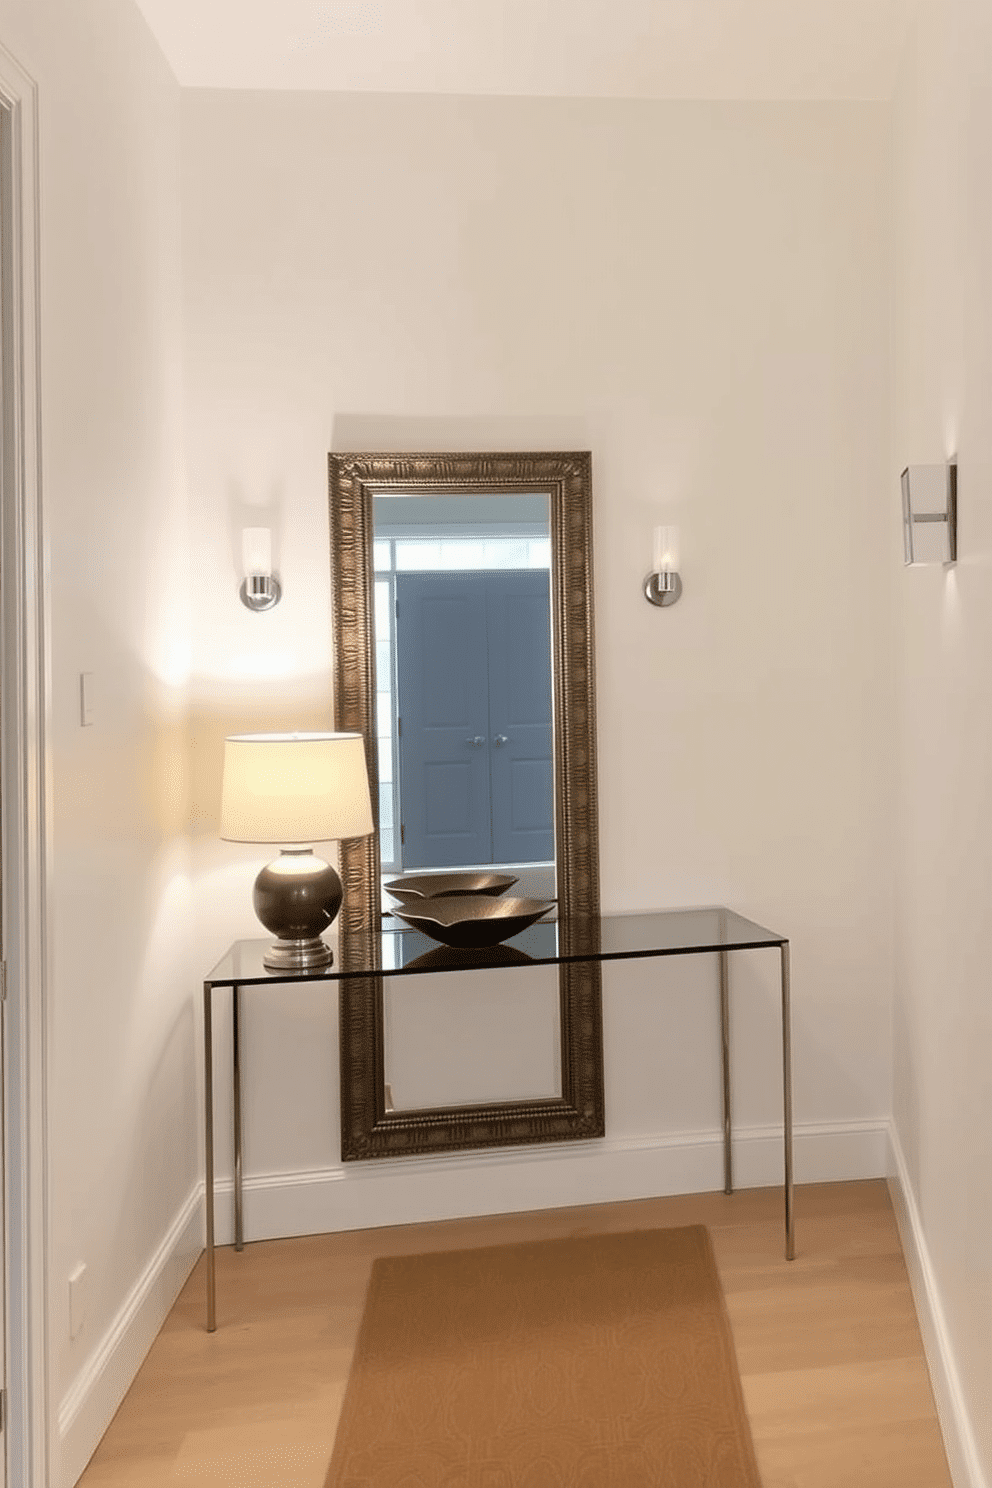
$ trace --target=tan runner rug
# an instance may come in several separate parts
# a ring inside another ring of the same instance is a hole
[[[326,1488],[755,1488],[760,1485],[725,1306],[707,1230],[697,1227],[601,1235],[377,1260],[373,1269]]]

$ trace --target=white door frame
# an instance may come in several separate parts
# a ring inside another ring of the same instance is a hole
[[[12,56],[0,46],[0,164],[5,184],[0,225],[4,279],[0,301],[9,318],[4,337],[5,385],[4,496],[0,518],[0,597],[2,601],[3,664],[0,679],[3,731],[0,771],[3,891],[3,931],[8,993],[4,1011],[4,1187],[7,1393],[6,1438],[8,1488],[49,1488],[51,1429],[48,1341],[48,1121],[46,1080],[49,1003],[47,985],[49,946],[46,914],[50,784],[47,738],[50,709],[47,569],[42,518],[40,421],[39,306],[39,195],[37,87]]]

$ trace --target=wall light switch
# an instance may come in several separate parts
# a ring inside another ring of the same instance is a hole
[[[80,725],[84,727],[93,725],[94,720],[94,674],[90,672],[82,672],[79,679]]]

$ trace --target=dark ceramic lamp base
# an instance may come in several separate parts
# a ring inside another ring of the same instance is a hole
[[[321,937],[333,922],[341,906],[343,892],[340,877],[333,867],[315,856],[309,847],[282,850],[279,857],[260,871],[254,886],[253,901],[256,913],[262,925],[277,938],[262,960],[268,970],[303,971],[329,965],[334,953]]]

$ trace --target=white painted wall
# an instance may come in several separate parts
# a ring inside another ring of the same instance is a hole
[[[197,1183],[200,1120],[196,1099],[196,1013],[190,969],[186,685],[189,645],[185,491],[182,461],[178,88],[131,0],[90,0],[82,7],[46,0],[0,3],[0,40],[38,81],[41,190],[41,322],[43,497],[50,566],[51,798],[49,1037],[49,1346],[54,1447],[51,1483],[74,1480],[107,1420],[75,1419],[106,1362],[97,1353]],[[80,1261],[89,1267],[85,1324],[70,1342],[68,1275]],[[93,674],[95,715],[92,727],[80,727],[79,675]],[[122,1381],[119,1360],[101,1386],[103,1409]]]
[[[888,111],[877,105],[754,105],[184,92],[183,233],[190,488],[198,525],[194,703],[198,958],[209,967],[233,936],[257,934],[249,888],[263,854],[216,841],[220,740],[232,728],[331,720],[331,651],[325,457],[329,449],[590,449],[593,453],[603,902],[609,911],[725,902],[793,937],[799,1178],[884,1171],[878,1134],[890,1111],[891,964],[891,586],[895,565],[888,456]],[[471,1157],[422,1169],[339,1167],[336,1006],[321,988],[252,992],[246,1029],[248,1233],[260,1234],[452,1211],[619,1197],[640,1185],[719,1185],[716,969],[699,962],[608,971],[606,990],[608,1143],[569,1162],[561,1150],[530,1155],[515,1177],[505,1159]],[[760,1135],[781,1117],[776,956],[742,957],[735,975],[737,1120]],[[269,616],[251,616],[237,603],[237,532],[260,509],[272,516],[286,598]],[[660,511],[682,523],[684,598],[670,613],[648,607],[640,592]],[[779,1145],[756,1142],[743,1179],[771,1182],[782,1172]],[[690,1144],[707,1133],[696,1166],[665,1157],[656,1143]],[[632,1176],[624,1154],[647,1147],[651,1159]],[[229,1135],[219,1123],[222,1172]]]
[[[992,1483],[992,1275],[987,1235],[992,1216],[992,1154],[988,1117],[992,1096],[988,944],[992,925],[992,675],[989,663],[992,554],[992,198],[989,187],[992,158],[992,17],[984,0],[924,0],[895,101],[893,352],[894,417],[890,476],[908,462],[935,462],[958,454],[960,489],[959,561],[953,570],[904,570],[895,589],[898,676],[899,792],[897,851],[898,876],[894,1037],[894,1115],[900,1170],[931,1290],[930,1302],[946,1369],[939,1383],[960,1427],[950,1445],[959,1483]],[[899,542],[894,511],[890,547]]]

